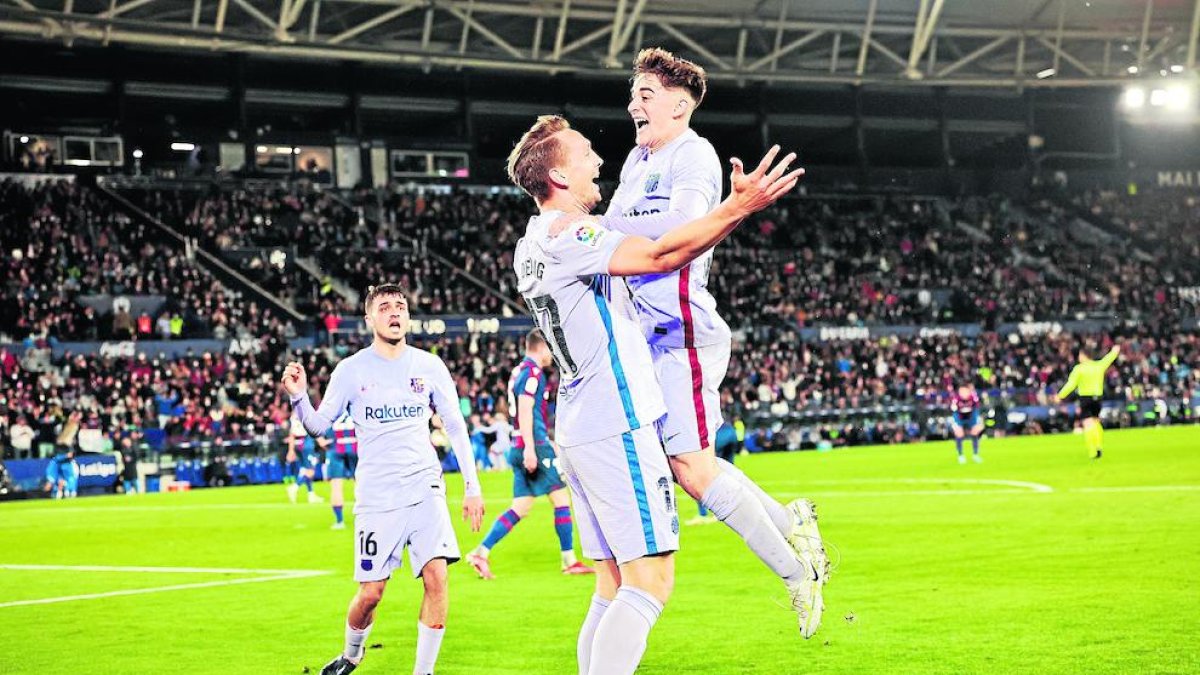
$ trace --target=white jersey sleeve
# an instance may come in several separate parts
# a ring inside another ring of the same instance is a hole
[[[314,411],[306,389],[298,396],[291,399],[295,415],[309,434],[315,437],[323,435],[346,410],[349,394],[346,390],[344,361],[335,366],[319,407]]]

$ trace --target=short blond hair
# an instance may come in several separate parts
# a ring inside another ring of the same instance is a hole
[[[544,115],[539,117],[532,127],[524,133],[508,157],[507,172],[509,179],[538,202],[543,202],[550,196],[549,169],[564,160],[562,146],[558,139],[557,134],[570,128],[569,123],[559,115]]]

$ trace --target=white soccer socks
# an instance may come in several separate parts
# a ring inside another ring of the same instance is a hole
[[[577,658],[580,675],[588,675],[594,638],[600,621],[611,602],[597,594],[593,594],[589,608],[579,634],[577,645]]]
[[[662,612],[663,606],[655,597],[643,590],[628,586],[622,586],[600,620],[596,629],[591,652],[597,656],[590,661],[587,675],[631,675],[635,672],[646,649],[649,633]]]
[[[716,461],[719,469],[724,473],[731,476],[752,493],[763,506],[774,525],[785,537],[789,534],[793,526],[792,517],[785,506],[772,497],[734,465],[726,460],[717,457]]]
[[[368,637],[373,626],[373,623],[360,630],[353,628],[348,622],[345,631],[345,644],[343,654],[346,658],[356,664],[361,661],[365,653],[364,645]]]
[[[728,473],[721,472],[703,494],[701,503],[742,537],[753,552],[774,572],[787,583],[792,584],[809,577],[808,572],[760,502],[750,490]]]
[[[414,675],[428,675],[433,674],[445,631],[444,627],[436,628],[428,627],[418,620],[418,632],[416,658],[414,669]]]

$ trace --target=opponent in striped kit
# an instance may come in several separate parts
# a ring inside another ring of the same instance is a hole
[[[514,444],[507,458],[513,470],[513,500],[510,508],[497,519],[486,537],[467,557],[467,561],[482,579],[494,579],[490,564],[490,551],[529,514],[536,497],[547,496],[554,508],[554,527],[559,543],[561,570],[564,574],[579,575],[593,574],[594,570],[576,559],[574,551],[573,526],[568,490],[559,473],[558,453],[549,436],[549,395],[545,370],[552,362],[551,352],[540,330],[534,329],[525,337],[525,356],[513,371],[508,388],[509,410],[515,413]]]
[[[352,479],[358,462],[357,439],[355,435],[353,418],[347,413],[338,418],[332,425],[332,446],[327,450],[325,476],[330,483],[330,503],[336,522],[330,527],[336,530],[345,529],[343,512],[344,504],[344,484],[346,479]]]
[[[728,368],[732,336],[706,286],[713,253],[709,251],[676,272],[630,276],[644,336],[649,344],[667,408],[662,437],[676,479],[686,492],[739,534],[755,554],[784,581],[801,616],[800,629],[806,639],[818,628],[823,607],[820,595],[828,564],[817,528],[813,503],[799,498],[784,507],[730,463],[716,458],[713,447],[721,420],[719,388]],[[689,127],[691,115],[706,93],[705,70],[662,49],[645,49],[636,58],[628,110],[634,123],[637,143],[622,167],[620,184],[601,223],[609,229],[657,239],[679,225],[711,211],[721,199],[721,168],[714,147]]]
[[[531,219],[513,257],[519,289],[545,337],[559,372],[557,433],[564,473],[573,495],[584,554],[598,561],[596,593],[577,642],[580,674],[601,675],[633,673],[645,651],[647,638],[673,588],[673,553],[678,547],[678,526],[670,469],[658,435],[658,425],[665,412],[648,345],[642,335],[625,276],[666,273],[690,263],[726,236],[743,218],[771,203],[796,184],[800,171],[784,175],[795,155],[789,155],[767,175],[778,148],[774,148],[752,174],[743,175],[740,162],[734,160],[733,195],[706,216],[682,226],[655,241],[608,230],[586,216],[601,198],[596,182],[602,162],[586,138],[557,116],[542,116],[522,138],[508,159],[509,178],[537,201],[540,213]]]
[[[314,410],[308,396],[308,379],[301,363],[288,363],[281,380],[296,414],[310,435],[323,435],[343,413],[351,416],[359,449],[355,514],[355,579],[360,585],[348,611],[343,653],[325,666],[321,675],[344,675],[354,670],[365,654],[364,645],[373,624],[376,609],[393,571],[401,567],[406,547],[413,574],[423,582],[424,595],[419,615],[415,675],[432,674],[441,645],[448,610],[447,567],[460,557],[447,505],[441,467],[430,441],[430,418],[437,412],[459,463],[464,484],[463,516],[476,532],[482,523],[483,505],[472,452],[453,379],[444,363],[431,353],[406,345],[409,316],[407,301],[400,285],[385,284],[368,289],[366,322],[375,335],[372,345],[341,361],[334,369],[319,408]]]

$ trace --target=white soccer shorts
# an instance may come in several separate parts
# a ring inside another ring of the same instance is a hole
[[[402,567],[402,555],[406,546],[414,578],[419,578],[425,565],[434,558],[446,558],[449,564],[458,561],[461,555],[450,518],[443,488],[440,492],[432,493],[417,504],[384,512],[355,514],[355,578],[357,582],[377,581],[389,578],[395,570]]]
[[[620,564],[650,555],[662,554],[679,550],[679,523],[676,508],[672,475],[655,426],[649,426],[590,443],[561,448],[564,476],[572,494],[583,554],[594,560],[614,559]]]
[[[703,449],[714,445],[717,431],[723,421],[720,408],[720,386],[726,374],[730,358],[731,342],[722,342],[697,348],[674,348],[651,346],[652,358],[667,408],[667,414],[662,424],[662,441],[667,454],[673,456]]]

